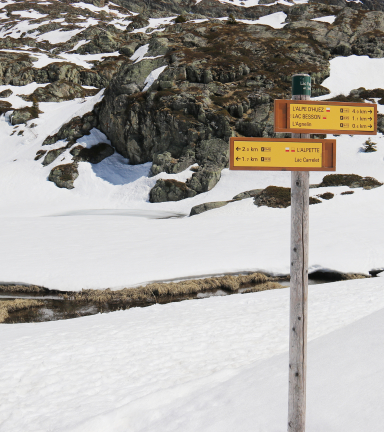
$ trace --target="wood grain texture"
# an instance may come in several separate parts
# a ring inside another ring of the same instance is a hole
[[[295,171],[291,173],[291,259],[290,314],[289,345],[289,385],[288,408],[288,432],[305,432],[306,406],[306,373],[307,351],[307,322],[308,272],[309,198],[309,172]],[[292,138],[310,138],[309,134],[292,134]],[[310,96],[293,96],[292,100],[308,100]]]

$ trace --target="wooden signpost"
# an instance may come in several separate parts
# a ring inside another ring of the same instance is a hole
[[[377,105],[367,103],[357,103],[310,101],[311,87],[310,75],[298,74],[292,77],[292,100],[275,100],[275,132],[293,133],[291,139],[245,138],[230,138],[230,170],[272,170],[291,171],[291,250],[290,273],[290,313],[289,346],[288,432],[305,432],[306,404],[307,321],[309,205],[309,171],[336,171],[336,140],[310,139],[310,133],[323,134],[327,133],[338,134],[377,134]]]

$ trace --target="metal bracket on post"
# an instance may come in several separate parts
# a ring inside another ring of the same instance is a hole
[[[292,171],[291,176],[291,230],[290,303],[289,357],[289,386],[288,409],[288,432],[305,432],[306,404],[306,372],[307,350],[307,308],[308,286],[308,244],[309,222],[309,171]],[[309,100],[311,93],[311,77],[306,74],[298,74],[292,76],[292,100]],[[299,134],[293,133],[291,138],[310,138],[310,134]]]

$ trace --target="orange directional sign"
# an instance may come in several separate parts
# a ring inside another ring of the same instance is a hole
[[[369,103],[324,102],[318,101],[280,100],[275,100],[275,132],[310,133],[354,134],[377,134],[377,105]]]
[[[230,140],[230,170],[268,170],[297,171],[335,171],[336,167],[336,140],[318,139],[287,139],[255,138],[236,138],[232,137]]]

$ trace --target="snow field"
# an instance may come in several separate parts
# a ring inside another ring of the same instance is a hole
[[[0,335],[0,376],[2,383],[0,390],[0,431],[114,431],[177,431],[182,423],[185,431],[232,431],[236,422],[238,430],[262,432],[282,430],[286,421],[287,399],[289,288],[250,294],[211,298],[136,309],[63,321],[34,324],[3,325]],[[308,415],[308,432],[359,431],[357,427],[383,400],[380,382],[384,368],[378,357],[382,351],[382,333],[384,298],[384,285],[379,278],[309,286],[309,316]],[[372,431],[383,421],[382,411],[378,409],[367,421]],[[324,404],[326,416],[319,408],[319,403]],[[361,410],[354,410],[358,399]],[[356,350],[358,340],[362,349]],[[332,365],[328,358],[335,358]]]

